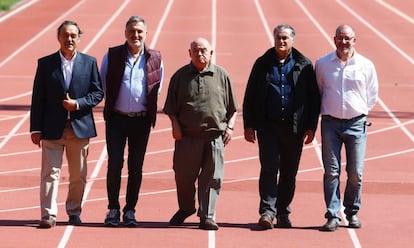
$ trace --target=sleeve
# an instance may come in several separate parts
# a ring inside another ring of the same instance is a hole
[[[174,117],[177,113],[178,103],[177,104],[178,98],[177,100],[176,85],[177,85],[179,80],[178,77],[177,73],[175,73],[171,78],[169,84],[167,95],[163,109],[163,112],[168,115],[174,115]]]
[[[103,91],[106,93],[106,79],[108,67],[108,53],[105,53],[102,60],[100,70],[100,76],[101,78]]]
[[[370,111],[372,109],[377,102],[378,100],[378,90],[379,86],[376,70],[373,64],[371,62],[370,71],[369,69],[370,72],[367,79],[367,98],[368,100],[367,105]]]

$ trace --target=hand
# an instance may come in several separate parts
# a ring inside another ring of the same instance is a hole
[[[31,135],[31,139],[33,144],[38,145],[38,147],[41,147],[41,143],[42,135],[41,133],[32,133]]]
[[[310,130],[306,130],[304,134],[304,143],[307,144],[311,143],[313,140],[315,135],[314,131]]]
[[[225,146],[230,142],[233,134],[233,130],[229,128],[226,128],[222,138],[223,138],[223,142]]]
[[[178,121],[173,121],[172,124],[172,135],[175,140],[181,140],[182,138],[182,133],[180,125],[179,125]]]
[[[65,99],[63,101],[63,106],[66,110],[70,112],[73,111],[77,110],[77,104],[76,100],[70,98],[68,91],[65,96]]]
[[[244,136],[246,141],[253,143],[255,143],[256,139],[256,137],[255,130],[252,128],[246,128],[244,131]]]

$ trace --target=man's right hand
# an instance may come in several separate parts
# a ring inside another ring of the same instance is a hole
[[[42,135],[41,133],[32,133],[31,135],[31,139],[33,143],[34,144],[39,146],[37,147],[41,147],[41,143]]]

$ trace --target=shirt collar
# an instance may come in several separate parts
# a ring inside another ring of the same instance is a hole
[[[62,62],[64,62],[69,63],[74,61],[77,55],[77,51],[75,51],[75,53],[73,57],[69,60],[66,59],[63,55],[61,51],[62,50],[59,50],[59,54]]]

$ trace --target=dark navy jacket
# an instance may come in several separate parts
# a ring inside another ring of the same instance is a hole
[[[39,131],[42,133],[42,139],[61,139],[68,117],[68,112],[63,106],[63,101],[67,91],[72,99],[76,99],[79,105],[79,109],[70,113],[70,119],[75,135],[79,138],[89,138],[97,136],[92,110],[103,98],[103,92],[99,73],[96,60],[94,57],[78,52],[73,65],[72,78],[69,89],[66,89],[65,82],[61,66],[61,60],[59,52],[47,56],[39,59],[33,87],[32,100],[30,118],[30,132]]]
[[[295,62],[293,69],[293,81],[295,96],[294,98],[292,131],[298,134],[302,134],[307,130],[316,130],[320,111],[320,96],[313,67],[312,62],[296,49],[292,47],[292,55]],[[243,105],[243,114],[244,128],[252,128],[256,130],[261,129],[268,120],[266,112],[267,106],[266,96],[270,86],[267,82],[266,76],[272,73],[274,63],[277,58],[276,52],[274,46],[266,51],[263,55],[256,60],[249,77],[245,93]]]

